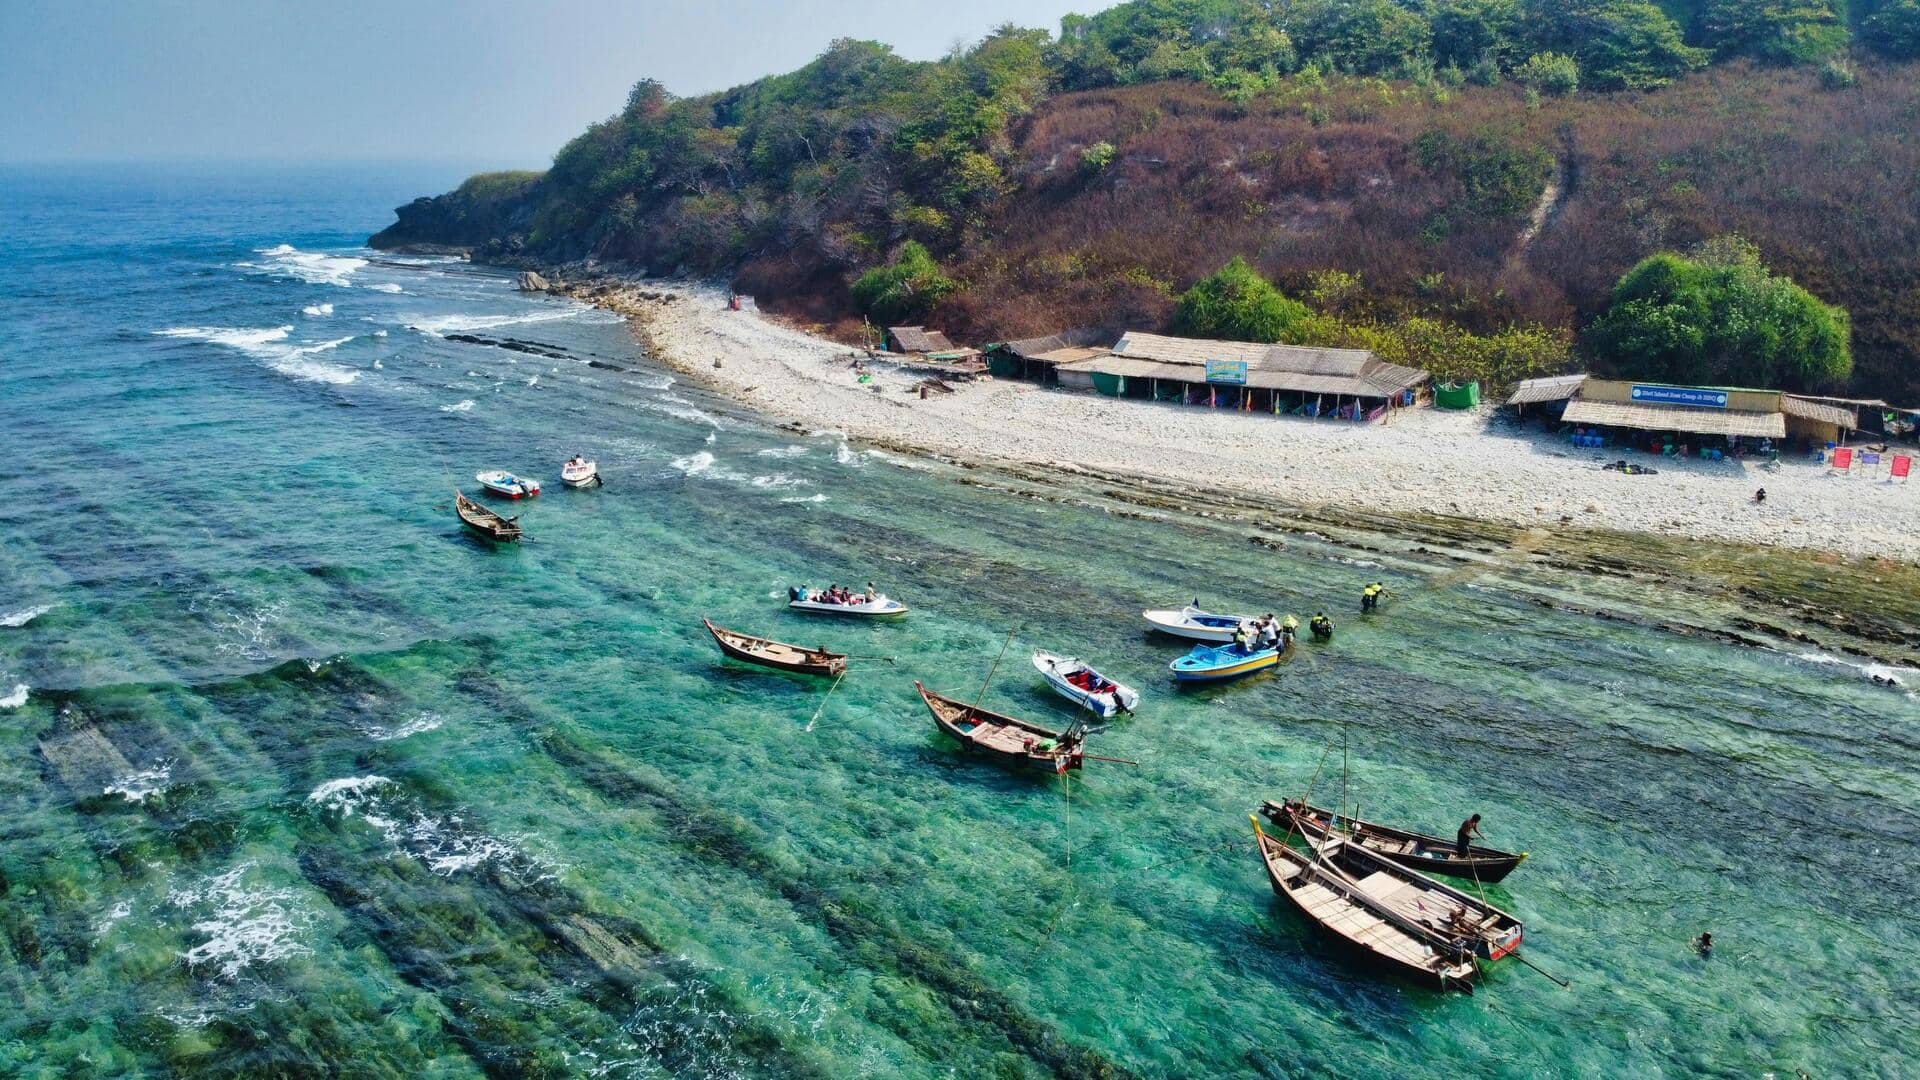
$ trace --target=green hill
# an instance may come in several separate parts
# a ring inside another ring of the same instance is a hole
[[[914,270],[946,279],[913,314],[978,341],[1080,325],[1168,326],[1179,293],[1238,254],[1316,313],[1297,330],[1425,359],[1498,354],[1488,373],[1508,377],[1565,361],[1569,341],[1602,367],[1628,361],[1588,334],[1621,275],[1644,257],[1736,233],[1754,242],[1767,266],[1851,314],[1854,391],[1920,405],[1920,197],[1920,82],[1903,62],[1920,52],[1920,0],[1868,0],[1845,10],[1825,0],[1280,0],[1137,0],[1089,17],[1069,16],[1058,35],[1007,27],[937,62],[907,62],[875,42],[840,41],[803,69],[700,98],[676,98],[643,79],[622,110],[564,146],[545,175],[489,174],[403,208],[375,246],[456,245],[494,262],[624,261],[660,273],[728,274],[766,306],[846,328],[861,315],[852,284],[917,242],[937,262]]]

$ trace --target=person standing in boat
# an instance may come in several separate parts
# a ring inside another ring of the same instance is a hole
[[[1243,654],[1250,652],[1250,638],[1248,624],[1243,622],[1236,627],[1232,637],[1232,645]]]
[[[1481,817],[1480,813],[1474,813],[1458,828],[1456,839],[1455,854],[1457,858],[1466,859],[1469,854],[1472,840],[1480,837],[1480,827]]]
[[[874,582],[869,581],[864,596],[865,603],[871,603],[876,600],[877,594]]]

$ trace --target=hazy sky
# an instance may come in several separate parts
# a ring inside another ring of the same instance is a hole
[[[1110,0],[788,0],[581,0],[557,3],[493,0],[443,3],[285,0],[0,0],[0,160],[269,160],[430,159],[499,166],[543,167],[566,139],[619,108],[631,83],[649,75],[683,96],[720,89],[806,63],[836,37],[852,36],[889,42],[903,56],[926,60],[1009,21],[1056,32],[1061,14],[1107,7]]]

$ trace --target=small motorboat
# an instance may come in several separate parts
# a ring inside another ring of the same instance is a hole
[[[514,542],[520,539],[521,531],[516,518],[506,518],[482,506],[456,490],[456,513],[464,525],[494,541],[503,542]]]
[[[858,595],[850,602],[838,602],[813,598],[822,594],[814,593],[810,594],[798,589],[790,589],[788,607],[793,610],[841,616],[875,618],[900,616],[908,612],[908,606],[883,594],[874,594],[870,599],[863,595]]]
[[[1244,648],[1238,645],[1211,647],[1197,644],[1189,653],[1175,660],[1169,666],[1176,680],[1182,682],[1206,682],[1235,678],[1277,666],[1282,652],[1279,648]]]
[[[1223,643],[1232,641],[1235,631],[1243,624],[1251,621],[1249,617],[1237,615],[1209,613],[1199,608],[1197,603],[1177,610],[1147,610],[1142,613],[1146,621],[1157,631],[1171,635],[1204,642]]]
[[[603,482],[597,471],[597,463],[576,456],[564,463],[561,472],[561,477],[564,485],[571,488],[584,488],[598,486]]]
[[[1062,733],[1020,719],[990,712],[929,690],[916,680],[915,685],[940,729],[963,744],[969,750],[1013,769],[1059,775],[1082,767],[1085,732],[1079,721]]]
[[[1333,814],[1330,810],[1291,800],[1285,803],[1265,802],[1260,812],[1277,826],[1299,832],[1314,843],[1326,838],[1329,831],[1400,865],[1426,873],[1473,879],[1479,883],[1489,884],[1501,881],[1529,856],[1525,852],[1515,853],[1473,845],[1464,859],[1456,855],[1454,845],[1440,837]]]
[[[535,479],[523,477],[503,470],[477,472],[475,479],[488,493],[515,500],[537,496],[540,492],[540,482]]]
[[[704,618],[703,623],[727,656],[749,663],[801,674],[837,677],[846,671],[848,656],[827,651],[824,647],[813,649],[749,635],[717,626]]]
[[[1031,661],[1057,693],[1103,718],[1111,718],[1122,712],[1132,713],[1138,702],[1137,691],[1105,677],[1083,661],[1036,650]]]

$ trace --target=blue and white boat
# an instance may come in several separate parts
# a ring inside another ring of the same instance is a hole
[[[1197,645],[1189,653],[1171,662],[1170,668],[1176,681],[1185,682],[1218,681],[1242,676],[1277,666],[1282,651],[1278,648],[1244,648],[1238,645],[1213,646]]]
[[[1143,617],[1156,630],[1171,635],[1204,642],[1225,643],[1232,641],[1235,631],[1242,625],[1252,620],[1247,616],[1211,613],[1200,609],[1196,603],[1177,610],[1143,610]]]
[[[1057,693],[1105,719],[1111,719],[1122,711],[1132,713],[1138,702],[1137,691],[1102,675],[1083,661],[1037,650],[1032,657],[1033,664]]]

